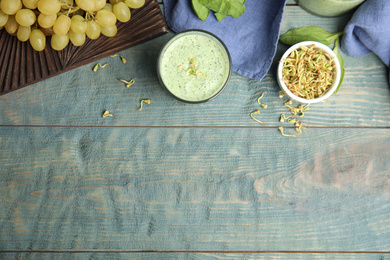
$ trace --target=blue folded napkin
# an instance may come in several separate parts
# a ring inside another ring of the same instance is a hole
[[[350,56],[360,57],[373,52],[389,67],[390,65],[390,0],[366,0],[357,10],[354,14],[344,30],[344,34],[342,42],[342,50]]]
[[[272,63],[276,51],[280,30],[280,26],[286,0],[247,0],[244,5],[246,9],[243,15],[237,18],[228,17],[219,22],[211,11],[206,21],[200,20],[195,14],[192,8],[191,0],[164,0],[164,6],[165,18],[168,25],[174,32],[178,32],[189,29],[200,29],[208,31],[219,37],[226,45],[231,55],[233,64],[233,70],[240,74],[260,81],[268,71]]]

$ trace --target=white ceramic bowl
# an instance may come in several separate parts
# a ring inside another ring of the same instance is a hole
[[[303,104],[309,104],[321,102],[329,98],[334,92],[337,88],[340,82],[341,70],[340,63],[335,53],[327,46],[321,43],[313,41],[305,41],[296,44],[290,47],[284,54],[281,59],[278,66],[277,73],[277,81],[280,87],[289,98]],[[284,82],[283,83],[282,76],[283,61],[294,49],[298,49],[302,46],[306,46],[308,47],[312,45],[326,53],[332,58],[334,59],[335,65],[335,70],[336,76],[333,84],[329,90],[325,94],[320,97],[313,99],[306,99],[295,95],[289,90]]]

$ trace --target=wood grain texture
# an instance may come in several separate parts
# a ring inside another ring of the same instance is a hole
[[[277,129],[141,128],[126,128],[0,127],[0,166],[0,250],[112,249],[143,250],[258,250],[297,251],[317,250],[332,251],[388,251],[390,244],[390,175],[390,148],[389,130],[341,129],[307,129],[308,134],[298,138],[286,138],[279,135]]]
[[[104,58],[99,62],[109,62],[110,66],[92,73],[92,63],[0,97],[0,231],[0,259],[301,259],[390,259],[390,94],[388,82],[388,70],[374,54],[359,59],[345,56],[347,74],[340,92],[326,102],[311,107],[304,117],[304,125],[309,126],[298,139],[283,137],[278,130],[280,113],[289,113],[279,96],[275,76],[277,61],[288,46],[279,44],[274,63],[266,77],[260,82],[234,74],[230,84],[218,99],[199,105],[189,105],[176,101],[164,92],[158,83],[155,65],[159,51],[173,34],[169,34],[121,52],[128,61],[123,65],[119,58]],[[330,31],[342,30],[349,18],[345,16],[331,19],[315,17],[305,12],[291,0],[287,2],[281,32],[307,25],[319,25]],[[260,106],[255,102],[262,92],[267,92],[262,101],[269,106],[257,116],[267,125],[263,128],[248,115]],[[137,80],[129,90],[115,78]],[[151,104],[138,111],[139,101],[145,98],[151,99]],[[102,112],[107,109],[118,118],[101,118]],[[34,73],[20,75],[20,80],[34,79]],[[36,73],[52,73],[35,67]],[[29,50],[21,48],[21,53],[28,54]],[[287,132],[294,133],[294,129],[288,127]],[[162,250],[166,252],[141,252]],[[22,67],[33,66],[21,63]]]
[[[91,70],[95,63],[89,64],[15,92],[0,96],[0,125],[33,125],[114,126],[236,126],[255,127],[259,124],[249,118],[249,114],[260,107],[255,102],[262,92],[267,92],[262,101],[268,105],[268,109],[262,111],[259,117],[267,126],[278,127],[280,114],[289,112],[283,105],[283,100],[278,98],[279,87],[276,82],[275,74],[277,62],[288,46],[279,44],[274,63],[265,78],[260,82],[234,74],[229,85],[219,97],[207,103],[195,105],[185,104],[175,100],[164,92],[158,81],[156,73],[156,62],[159,51],[173,34],[169,34],[141,45],[120,52],[127,58],[128,64],[122,64],[119,58],[105,58],[100,60],[101,63],[110,62],[109,66],[95,73]],[[346,61],[346,74],[343,85],[338,94],[331,97],[327,102],[314,105],[304,118],[306,126],[358,127],[390,127],[390,91],[388,79],[388,70],[376,56],[372,54],[361,58],[354,58],[343,55]],[[282,34],[289,29],[307,25],[308,19],[312,25],[319,25],[330,31],[337,31],[342,29],[347,20],[346,16],[331,19],[312,16],[297,6],[287,6],[281,29]],[[129,90],[115,78],[135,79],[136,83]],[[141,112],[138,111],[139,101],[145,98],[151,99],[152,103]],[[102,119],[101,115],[106,108],[115,114],[117,119]]]
[[[363,259],[366,260],[385,260],[389,259],[388,254],[358,254],[354,253],[338,254],[310,253],[231,253],[97,253],[91,252],[89,253],[6,253],[0,254],[3,260],[9,260],[13,259],[24,260],[32,260],[37,259],[41,260],[62,259],[82,260],[86,259],[103,260],[110,260],[125,259],[138,260],[149,259],[153,260],[178,259],[178,260],[185,259],[208,260],[209,259],[229,259],[250,260],[254,259],[281,260],[304,260],[308,259],[321,260],[338,260],[342,259],[359,260]]]

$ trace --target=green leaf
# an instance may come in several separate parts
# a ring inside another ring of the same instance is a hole
[[[198,0],[192,0],[192,6],[195,13],[198,17],[200,19],[205,22],[210,12],[210,10],[206,7],[204,5],[200,4]]]
[[[210,10],[214,12],[216,17],[219,22],[226,17],[229,16],[236,18],[242,15],[245,11],[245,5],[244,7],[245,0],[192,0],[192,4],[194,11],[199,18],[204,21],[206,20],[210,12]]]
[[[342,67],[343,68],[345,64],[345,62],[343,58],[340,53],[340,48],[339,39],[336,39],[335,44],[333,50],[336,55],[338,58],[340,62],[340,67]]]
[[[345,70],[344,68],[345,62],[343,58],[340,53],[340,52],[339,38],[337,38],[335,42],[335,45],[333,50],[339,60],[341,69],[340,82],[337,88],[334,93],[334,94],[338,94],[337,93],[342,84],[344,78]]]
[[[345,69],[343,68],[342,67],[340,78],[340,82],[337,88],[334,93],[334,94],[338,94],[337,93],[342,84],[344,77],[345,73]]]
[[[321,27],[317,26],[306,26],[308,27],[303,27],[296,29],[289,30],[288,32],[280,36],[280,40],[281,42],[289,45],[293,45],[299,42],[306,41],[315,41],[320,42],[326,45],[328,45],[332,43],[342,35],[343,35],[343,32],[331,33],[330,33]]]
[[[215,13],[215,15],[218,21],[220,21],[228,16],[228,15],[220,13]]]

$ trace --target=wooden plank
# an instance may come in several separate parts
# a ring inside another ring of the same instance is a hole
[[[213,259],[266,259],[270,260],[275,259],[282,260],[284,259],[289,260],[294,259],[298,260],[305,259],[317,259],[326,260],[330,259],[335,260],[343,259],[358,260],[364,259],[369,260],[387,259],[387,255],[379,253],[375,254],[362,254],[346,253],[336,254],[314,253],[245,253],[247,254],[241,253],[96,253],[92,252],[88,253],[59,253],[6,253],[0,254],[2,260],[21,259],[21,260],[28,259],[50,260],[53,259],[91,259],[98,260],[100,259],[105,260],[130,259],[134,260],[139,259],[156,259],[160,260],[167,259],[196,259],[200,260]]]
[[[286,3],[286,5],[297,5],[295,0],[287,0]]]
[[[263,101],[268,104],[268,110],[262,110],[261,118],[267,126],[277,126],[280,114],[287,111],[278,95],[279,88],[275,79],[277,61],[288,46],[280,44],[275,57],[275,61],[266,77],[260,82],[234,74],[228,87],[218,98],[205,104],[189,105],[175,100],[164,92],[156,78],[156,62],[159,51],[172,35],[170,34],[147,43],[121,52],[128,59],[128,64],[122,64],[119,58],[103,58],[100,63],[110,62],[110,66],[100,70],[96,73],[92,72],[93,63],[36,84],[30,87],[0,97],[0,125],[57,125],[142,126],[254,126],[258,124],[249,118],[249,113],[259,108],[256,102],[261,93],[268,92]],[[388,79],[388,70],[375,55],[358,58],[344,56],[346,63],[346,74],[344,83],[338,94],[330,98],[328,102],[313,105],[311,111],[305,115],[305,124],[313,126],[335,126],[339,127],[352,126],[390,127],[390,95]],[[343,17],[335,18],[322,18],[310,15],[297,6],[287,6],[282,28],[282,34],[289,29],[307,25],[320,25],[331,31],[340,30],[347,20]],[[135,78],[136,83],[129,90],[120,82],[116,80],[117,77],[127,79]],[[139,101],[145,98],[151,99],[152,103],[142,112],[138,111]],[[116,119],[102,119],[101,114],[106,108],[116,114]]]
[[[320,128],[306,129],[300,138],[282,137],[275,128],[153,128],[135,127],[131,128],[22,127],[0,127],[0,250],[66,250],[89,249],[141,250],[290,251],[363,251],[387,252],[390,247],[390,178],[390,129],[324,129]]]

